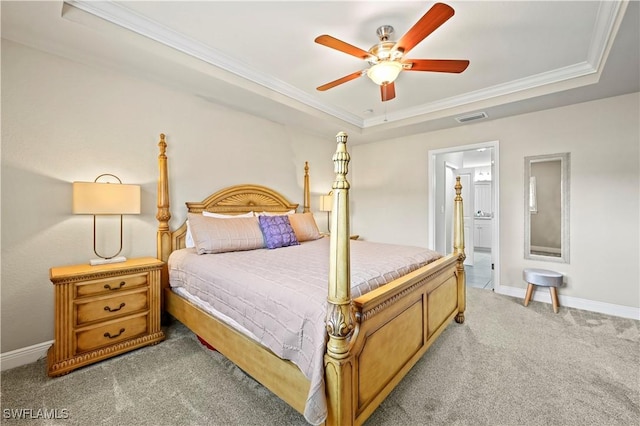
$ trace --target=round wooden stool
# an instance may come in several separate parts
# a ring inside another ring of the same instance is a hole
[[[524,302],[524,306],[528,306],[530,300],[533,292],[534,285],[548,287],[550,291],[554,312],[557,313],[559,307],[558,302],[557,287],[561,286],[563,282],[563,275],[557,272],[549,270],[528,268],[523,270],[523,278],[528,284],[526,295]]]

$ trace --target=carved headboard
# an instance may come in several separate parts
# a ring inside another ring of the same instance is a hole
[[[297,209],[299,205],[292,203],[280,193],[264,186],[252,184],[242,184],[228,187],[218,191],[209,196],[201,202],[186,202],[189,213],[200,213],[204,211],[226,214],[239,214],[253,211],[257,213],[263,212],[282,213]],[[169,183],[166,150],[167,146],[164,134],[161,134],[158,145],[160,150],[158,158],[159,174],[158,187],[158,210],[156,216],[158,223],[157,243],[158,259],[166,262],[171,252],[185,247],[187,229],[186,222],[175,231],[170,231],[169,222],[171,218],[169,196]],[[310,212],[309,168],[308,162],[305,162],[304,173],[304,201],[303,212]]]
[[[187,202],[188,211],[194,213],[199,213],[204,211],[227,214],[244,213],[251,211],[258,212],[266,211],[269,212],[280,212],[284,213],[288,211],[297,209],[298,205],[290,203],[285,197],[273,190],[264,186],[247,184],[228,187],[213,194],[201,202]]]
[[[262,212],[281,213],[283,214],[289,211],[298,209],[299,204],[294,204],[288,201],[284,196],[273,190],[264,186],[249,184],[230,186],[229,187],[216,192],[200,202],[185,202],[189,213],[200,213],[204,211],[231,215],[245,213],[252,211],[258,213]],[[186,223],[172,233],[172,251],[185,247],[186,229]]]

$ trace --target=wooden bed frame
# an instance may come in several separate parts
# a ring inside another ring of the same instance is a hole
[[[350,156],[346,149],[347,135],[341,132],[337,136],[337,150],[333,157],[336,178],[333,184],[333,204],[330,239],[330,271],[328,280],[327,347],[324,361],[326,393],[328,408],[327,425],[345,425],[362,424],[384,400],[452,320],[464,322],[465,294],[463,215],[460,181],[456,181],[456,193],[454,211],[454,252],[432,263],[353,300],[350,294],[350,271],[349,184],[346,178]],[[214,347],[221,353],[299,412],[303,413],[311,383],[294,364],[278,357],[266,348],[208,314],[169,289],[166,268],[163,275],[164,310]],[[206,211],[232,213],[255,211],[285,212],[298,207],[273,190],[259,185],[238,185],[219,191],[198,203],[186,203],[190,212]],[[158,198],[158,258],[166,262],[171,252],[184,247],[186,224],[172,232],[169,227],[170,213],[169,209],[168,176],[165,135],[160,135]],[[304,211],[309,211],[308,165],[305,166]]]

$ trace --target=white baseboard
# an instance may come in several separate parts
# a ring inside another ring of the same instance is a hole
[[[53,344],[53,340],[49,341],[23,348],[11,351],[0,355],[0,371],[4,371],[34,362],[46,356],[49,347]]]
[[[579,309],[601,313],[619,317],[640,320],[640,308],[638,308],[595,301],[558,294],[559,302],[560,307],[564,306]],[[507,286],[500,286],[493,289],[496,293],[524,299],[526,293],[526,289]],[[544,288],[536,288],[532,300],[551,304],[551,298],[548,290]]]

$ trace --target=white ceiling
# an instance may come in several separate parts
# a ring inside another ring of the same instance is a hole
[[[461,125],[453,118],[481,111],[488,115],[486,120],[610,96],[640,91],[640,11],[638,2],[596,1],[447,1],[456,14],[415,47],[406,57],[425,59],[469,59],[470,65],[462,74],[402,72],[395,83],[397,98],[381,103],[379,88],[364,76],[321,93],[315,87],[368,67],[367,62],[313,42],[318,35],[327,34],[366,50],[379,41],[375,30],[381,25],[393,25],[397,41],[435,2],[329,1],[233,1],[151,1],[115,2],[71,1],[23,2],[2,1],[2,37],[94,66],[107,67],[178,89],[207,100],[325,136],[346,130],[353,144]]]

